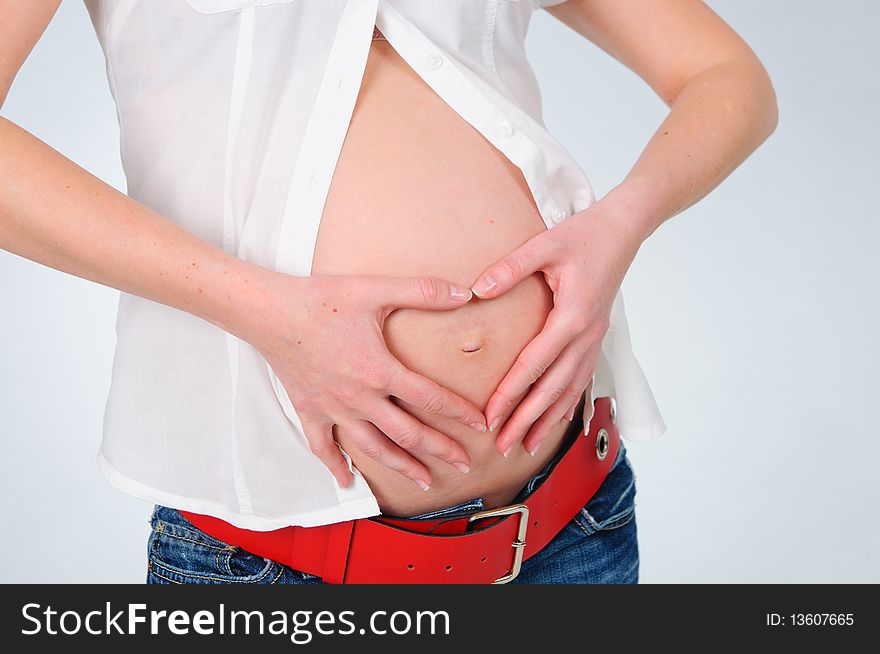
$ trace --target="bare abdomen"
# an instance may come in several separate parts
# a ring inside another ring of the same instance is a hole
[[[401,59],[387,41],[373,41],[360,93],[331,184],[316,243],[312,274],[378,274],[400,276],[433,275],[469,288],[490,264],[546,229],[520,170],[454,111]],[[384,333],[390,350],[403,364],[483,407],[526,344],[539,333],[552,306],[552,293],[539,272],[499,299],[483,301],[476,298],[462,308],[447,312],[400,309],[388,316]],[[559,421],[535,458],[517,447],[507,459],[496,452],[493,433],[479,433],[451,419],[436,416],[399,401],[399,405],[430,426],[460,442],[471,455],[471,471],[465,476],[443,461],[425,460],[433,476],[431,489],[426,493],[406,478],[359,453],[341,428],[337,437],[377,496],[381,508],[386,514],[413,515],[482,495],[488,507],[507,503],[519,489],[555,452],[569,422]]]

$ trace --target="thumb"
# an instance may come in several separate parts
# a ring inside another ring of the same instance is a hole
[[[490,299],[503,294],[540,269],[544,261],[534,239],[532,239],[519,248],[507,255],[483,272],[471,288],[476,296],[482,299]]]
[[[458,286],[446,280],[429,276],[413,278],[388,278],[389,286],[383,291],[383,298],[385,306],[393,306],[397,308],[405,308],[435,310],[445,310],[457,308],[468,302],[474,295],[467,287]]]

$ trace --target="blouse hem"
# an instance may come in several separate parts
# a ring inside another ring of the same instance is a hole
[[[96,462],[104,478],[116,489],[133,497],[173,508],[216,517],[238,527],[255,531],[269,531],[290,526],[309,527],[380,515],[381,511],[374,497],[366,497],[338,504],[334,508],[270,518],[234,513],[223,506],[213,502],[165,492],[128,477],[115,468],[99,449]],[[630,442],[646,442],[658,438],[667,432],[667,427],[662,417],[658,417],[649,427],[635,426],[620,422],[618,428],[622,438]]]
[[[617,426],[622,439],[633,442],[647,442],[658,438],[668,432],[667,427],[662,417],[658,417],[649,427],[640,426],[636,426],[619,421]]]
[[[290,526],[312,527],[379,515],[381,511],[374,497],[366,497],[336,505],[331,511],[326,509],[271,518],[233,513],[223,506],[213,502],[162,491],[131,478],[116,469],[99,449],[96,462],[102,474],[111,486],[124,493],[136,498],[177,509],[215,517],[241,528],[256,531],[269,531]]]

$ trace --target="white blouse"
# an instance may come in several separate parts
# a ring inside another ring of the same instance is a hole
[[[523,43],[534,10],[556,0],[84,0],[105,55],[107,74],[119,121],[121,156],[129,195],[196,235],[247,261],[294,275],[309,276],[320,216],[357,96],[375,24],[398,53],[437,94],[521,170],[548,229],[596,201],[591,185],[576,161],[543,126],[540,91]],[[124,292],[119,299],[116,348],[98,463],[109,482],[124,492],[149,501],[218,517],[245,529],[268,530],[290,525],[312,526],[380,514],[376,499],[360,472],[352,486],[343,489],[309,448],[296,411],[267,361],[246,342],[191,314]],[[594,378],[593,395],[616,397],[620,432],[625,439],[643,441],[661,436],[666,429],[645,376],[632,350],[622,296],[618,293]],[[583,414],[585,426],[592,418],[592,401]]]

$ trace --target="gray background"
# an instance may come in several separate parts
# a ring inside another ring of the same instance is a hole
[[[876,74],[878,3],[716,0],[709,4],[749,42],[769,70],[779,97],[780,125],[772,137],[705,200],[664,224],[645,244],[623,285],[635,350],[649,378],[670,431],[656,442],[627,444],[637,476],[641,582],[880,582],[880,484],[875,471],[880,454],[874,417],[877,359],[870,336],[878,333],[877,197],[868,191],[878,175],[880,77]],[[101,476],[95,464],[111,367],[117,292],[0,251],[0,416],[3,543],[0,582],[143,582],[150,504],[115,491]],[[668,110],[638,77],[548,14],[536,12],[527,45],[543,89],[546,123],[588,172],[600,197],[622,179]],[[82,3],[67,0],[17,79],[2,113],[115,187],[126,188],[119,161],[116,119],[105,76],[103,58]]]

